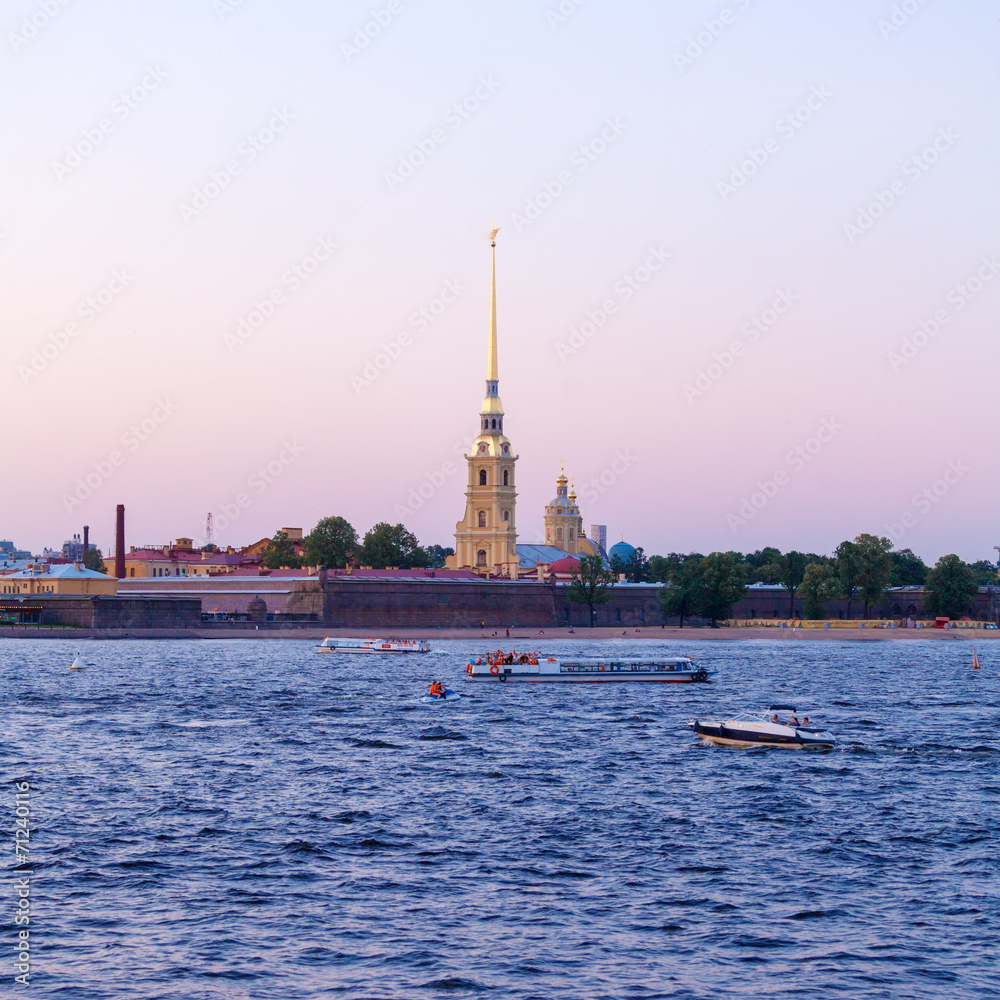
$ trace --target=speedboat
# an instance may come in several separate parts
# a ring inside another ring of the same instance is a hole
[[[468,681],[519,681],[532,683],[555,682],[598,683],[634,681],[672,683],[707,682],[713,672],[697,666],[690,657],[645,658],[641,657],[543,657],[537,653],[505,654],[500,650],[468,661],[463,678]]]
[[[332,637],[327,637],[316,647],[316,651],[322,653],[332,653],[336,652],[369,654],[380,653],[427,653],[431,651],[430,644],[425,640],[387,639],[367,639]]]
[[[810,723],[807,717],[802,723],[798,723],[795,706],[773,705],[766,712],[752,713],[741,713],[727,720],[695,719],[688,722],[688,727],[705,740],[719,745],[739,747],[767,746],[787,748],[817,748],[828,749],[836,743],[832,734]]]
[[[460,699],[461,695],[447,688],[443,694],[433,695],[428,693],[422,697],[421,701],[426,704],[439,703],[455,701]]]

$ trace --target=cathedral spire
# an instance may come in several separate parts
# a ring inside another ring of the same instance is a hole
[[[486,394],[481,412],[484,431],[502,431],[503,406],[498,393],[498,359],[496,305],[496,267],[495,258],[496,236],[500,228],[495,225],[490,234],[492,253],[490,308],[486,389]]]
[[[487,383],[496,383],[498,379],[497,326],[496,311],[496,260],[495,256],[496,236],[501,227],[494,227],[490,234],[492,253],[491,291],[490,302],[490,314],[487,373]],[[493,394],[497,391],[494,385]]]

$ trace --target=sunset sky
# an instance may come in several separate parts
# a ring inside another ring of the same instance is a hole
[[[534,543],[562,461],[576,481],[585,520],[652,552],[776,547],[825,552],[861,531],[889,534],[924,557],[993,558],[1000,471],[991,414],[998,379],[1000,278],[997,6],[984,0],[869,2],[574,0],[300,2],[15,0],[2,12],[0,266],[4,302],[0,356],[7,416],[0,535],[38,553],[90,525],[92,541],[109,551],[116,503],[126,503],[130,545],[203,535],[206,512],[215,513],[218,543],[238,545],[340,513],[362,533],[378,520],[404,521],[422,542],[449,545],[464,508],[464,447],[476,435],[485,379],[490,227],[496,220],[500,390],[517,454],[519,539]]]

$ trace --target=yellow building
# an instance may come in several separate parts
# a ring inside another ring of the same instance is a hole
[[[480,415],[480,432],[467,455],[468,469],[465,516],[456,526],[454,555],[447,558],[448,568],[468,568],[485,575],[491,574],[517,579],[519,563],[515,515],[515,465],[517,458],[503,430],[504,411],[498,392],[498,367],[496,301],[495,236],[498,230],[491,232],[492,266],[486,392]]]
[[[599,548],[586,537],[581,511],[577,503],[577,495],[562,469],[556,481],[557,488],[556,497],[546,505],[543,518],[545,545],[554,547],[572,556],[601,554]]]
[[[32,564],[23,571],[0,577],[0,588],[4,595],[41,595],[46,594],[67,595],[117,595],[117,579],[83,567],[82,563],[76,562],[71,564],[50,565],[46,563]]]

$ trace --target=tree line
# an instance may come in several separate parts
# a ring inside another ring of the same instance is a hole
[[[336,516],[322,518],[304,538],[298,552],[295,544],[284,531],[278,530],[262,552],[261,563],[266,568],[299,568],[306,565],[345,568],[350,565],[365,565],[379,570],[389,567],[408,568],[439,568],[444,566],[446,556],[453,554],[453,549],[435,545],[422,547],[415,536],[401,524],[376,523],[360,540],[357,532],[345,518]]]
[[[746,596],[749,584],[760,583],[782,586],[788,593],[788,617],[793,618],[796,595],[802,600],[805,619],[825,619],[828,604],[845,598],[847,602],[847,615],[850,619],[855,601],[862,605],[865,619],[882,604],[888,587],[923,586],[923,613],[928,616],[960,617],[969,611],[980,586],[998,583],[997,567],[987,560],[967,564],[954,554],[944,555],[930,568],[908,548],[894,552],[892,539],[861,533],[852,541],[842,541],[832,556],[781,550],[771,547],[744,554],[736,551],[645,556],[643,549],[638,547],[628,562],[614,557],[608,570],[599,557],[584,557],[570,585],[570,599],[590,605],[592,623],[596,606],[610,600],[613,583],[623,574],[629,582],[661,582],[659,597],[665,616],[679,618],[681,623],[693,616],[708,617],[714,623],[731,615],[732,607]]]

